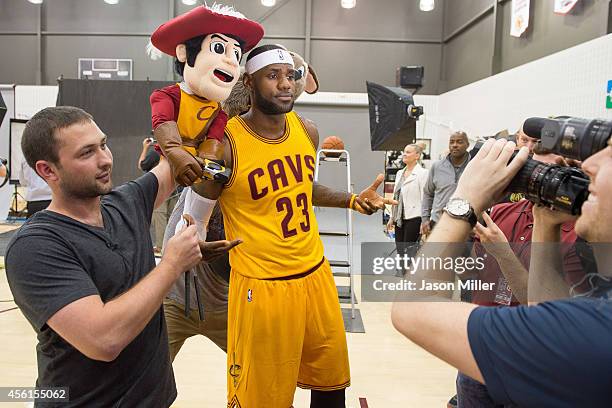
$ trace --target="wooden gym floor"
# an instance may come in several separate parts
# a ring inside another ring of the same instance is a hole
[[[365,334],[347,333],[351,367],[352,385],[347,391],[347,408],[360,408],[359,398],[367,398],[368,408],[414,407],[418,408],[445,407],[448,400],[455,392],[455,381],[456,371],[449,366],[424,352],[397,333],[390,323],[390,303],[360,303],[358,303],[366,330]],[[174,364],[178,395],[173,407],[177,408],[204,407],[226,407],[225,380],[225,354],[205,337],[193,337],[185,343]],[[32,387],[36,379],[36,337],[32,328],[12,301],[12,296],[8,287],[2,258],[0,280],[0,387]],[[310,392],[298,389],[295,396],[294,408],[308,408]],[[1,407],[25,407],[31,405],[24,403],[0,403]],[[11,228],[0,226],[0,233]]]

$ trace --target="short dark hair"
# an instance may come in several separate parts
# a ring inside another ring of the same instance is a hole
[[[186,40],[184,43],[186,47],[186,51],[187,57],[186,62],[190,67],[194,67],[197,56],[201,50],[202,44],[206,36],[207,35],[202,35]],[[175,71],[178,75],[183,76],[184,72],[185,62],[181,62],[175,57],[174,64]],[[222,33],[222,34],[235,40],[239,43],[242,51],[244,54],[245,41],[233,35],[226,34]]]
[[[90,114],[79,108],[70,106],[47,107],[35,114],[27,123],[23,132],[21,142],[21,148],[28,165],[34,169],[37,161],[43,160],[56,164],[60,161],[58,156],[59,146],[56,134],[58,130],[66,128],[74,124],[93,121],[93,117]]]
[[[457,130],[459,131],[454,131],[451,135],[451,137],[456,135],[462,137],[469,145],[469,139],[466,132],[461,130]]]
[[[271,50],[277,49],[281,49],[285,50],[287,49],[282,46],[277,44],[267,44],[254,48],[248,55],[246,60],[247,62],[254,57],[264,52]]]

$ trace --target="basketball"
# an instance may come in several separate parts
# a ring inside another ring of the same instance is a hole
[[[344,150],[345,147],[342,139],[336,136],[327,136],[321,144],[321,149],[340,150]],[[330,157],[340,157],[341,153],[340,152],[336,153],[324,153],[325,156]]]

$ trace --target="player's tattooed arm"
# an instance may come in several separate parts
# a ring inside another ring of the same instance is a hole
[[[378,209],[372,201],[366,198],[365,199],[355,194],[349,193],[345,191],[339,191],[325,186],[315,182],[313,185],[313,198],[312,196],[313,205],[323,207],[346,208],[350,208],[361,213],[369,215],[375,213]]]
[[[381,208],[384,208],[384,203],[388,203],[383,198],[376,193],[376,189],[382,180],[377,179],[373,184],[358,195],[342,191],[338,191],[314,182],[313,187],[313,205],[324,207],[350,208],[363,214],[371,215]],[[315,149],[318,149],[319,141],[319,134],[314,122],[306,118],[300,117],[313,143]],[[398,203],[390,201],[389,203]]]
[[[312,197],[313,205],[323,207],[348,208],[353,194],[344,191],[340,191],[327,187],[316,182],[313,183],[313,193]]]

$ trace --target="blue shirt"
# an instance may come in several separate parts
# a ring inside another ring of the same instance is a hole
[[[547,302],[531,307],[522,306],[509,308],[479,307],[471,313],[468,322],[468,335],[471,349],[491,396],[496,403],[503,404],[514,403],[521,407],[555,408],[568,407],[612,407],[612,300],[576,298],[566,300]]]

